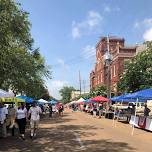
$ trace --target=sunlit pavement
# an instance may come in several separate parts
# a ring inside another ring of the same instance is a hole
[[[131,127],[127,124],[122,123],[120,122],[116,122],[116,126],[113,126],[112,120],[101,118],[103,119],[94,118],[90,115],[84,113],[78,112],[71,112],[70,110],[66,110],[66,111],[62,117],[54,116],[53,118],[49,118],[46,116],[42,119],[38,133],[36,138],[32,140],[29,137],[29,132],[27,129],[26,136],[26,140],[24,141],[16,136],[14,137],[8,137],[5,139],[0,139],[0,151],[15,152],[23,151],[32,152],[45,152],[49,151],[58,152],[75,152],[79,151],[96,152],[152,152],[151,140],[152,142],[152,136],[151,132],[144,131],[136,128],[133,136],[131,134]]]

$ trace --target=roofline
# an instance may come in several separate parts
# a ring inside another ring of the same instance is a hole
[[[109,36],[109,41],[117,41],[121,42],[119,41],[123,42],[126,40],[124,38],[120,38],[115,36]],[[107,40],[107,38],[108,37],[105,36],[101,37],[101,38],[99,42],[97,42],[96,47],[100,44],[99,43],[105,40]]]

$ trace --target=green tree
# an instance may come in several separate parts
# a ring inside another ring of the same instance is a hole
[[[28,19],[28,13],[22,9],[21,8],[20,4],[15,3],[15,1],[11,0],[0,0],[0,66],[1,64],[0,71],[0,88],[6,89],[12,89],[15,94],[19,93],[28,95],[36,98],[45,92],[46,86],[45,87],[44,77],[49,78],[51,77],[51,73],[49,67],[45,65],[45,61],[44,59],[40,54],[38,49],[33,50],[33,40],[30,33],[30,29],[31,25]]]
[[[106,86],[102,85],[98,85],[95,89],[96,90],[91,90],[89,94],[84,94],[77,97],[77,99],[81,98],[81,97],[85,99],[94,98],[92,97],[101,96],[107,96],[107,90]]]
[[[67,103],[70,102],[71,98],[71,95],[72,91],[75,91],[75,88],[71,86],[64,86],[59,92],[62,97],[62,99],[61,99],[63,103]]]
[[[145,50],[144,50],[135,57],[130,63],[126,65],[126,68],[123,75],[120,78],[120,82],[118,84],[118,91],[121,92],[134,92],[145,88],[149,88],[152,87],[152,42],[145,42],[146,46],[147,46]]]
[[[94,95],[97,96],[106,96],[107,92],[107,91],[106,87],[102,85],[98,85],[95,89],[94,91]]]

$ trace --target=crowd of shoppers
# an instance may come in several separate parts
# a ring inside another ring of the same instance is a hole
[[[93,117],[96,117],[101,118],[101,116],[103,116],[107,117],[111,119],[114,118],[118,118],[122,116],[128,117],[127,118],[127,122],[129,122],[131,118],[131,115],[135,115],[136,107],[136,105],[135,104],[131,104],[131,106],[126,106],[126,108],[119,109],[117,106],[116,108],[108,105],[108,104],[101,102],[98,103],[81,104],[76,104],[74,103],[70,105],[69,105],[73,112],[78,110],[79,111],[83,111],[89,113],[93,115]],[[146,117],[150,115],[148,114],[152,111],[147,107],[147,105],[146,103],[144,108],[143,115]]]
[[[7,137],[7,130],[17,128],[17,129],[19,133],[19,137],[24,140],[25,140],[25,133],[28,123],[30,126],[30,138],[32,139],[36,137],[36,131],[37,131],[40,119],[40,115],[43,114],[46,116],[46,113],[49,113],[49,117],[51,118],[53,113],[57,113],[57,115],[62,116],[63,114],[64,107],[62,104],[54,105],[49,104],[47,105],[38,105],[36,101],[34,101],[31,105],[27,105],[24,103],[19,104],[18,107],[15,107],[14,104],[10,104],[6,106],[3,102],[0,102],[0,138],[4,138]]]
[[[70,104],[70,108],[71,108],[73,112],[79,110],[79,111],[83,111],[89,113],[90,113],[94,116],[92,117],[97,117],[97,114],[100,119],[101,117],[102,116],[104,111],[105,111],[107,107],[104,105],[102,104],[104,103],[97,103],[99,104],[95,103],[87,104],[82,105],[84,104],[79,105],[74,103],[71,105]]]

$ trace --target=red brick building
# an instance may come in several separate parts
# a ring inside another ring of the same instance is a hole
[[[125,44],[125,40],[122,38],[113,37],[109,37],[109,51],[112,56],[112,60],[110,69],[111,71],[111,88],[112,92],[117,93],[117,82],[119,81],[119,77],[121,73],[122,75],[124,68],[124,64],[125,60],[129,60],[133,58],[136,54],[136,47],[126,47]],[[108,67],[106,66],[104,56],[107,50],[107,37],[102,37],[100,41],[97,43],[96,48],[96,63],[94,69],[90,74],[90,89],[95,89],[96,86],[101,85],[106,85],[107,87],[108,81]]]

